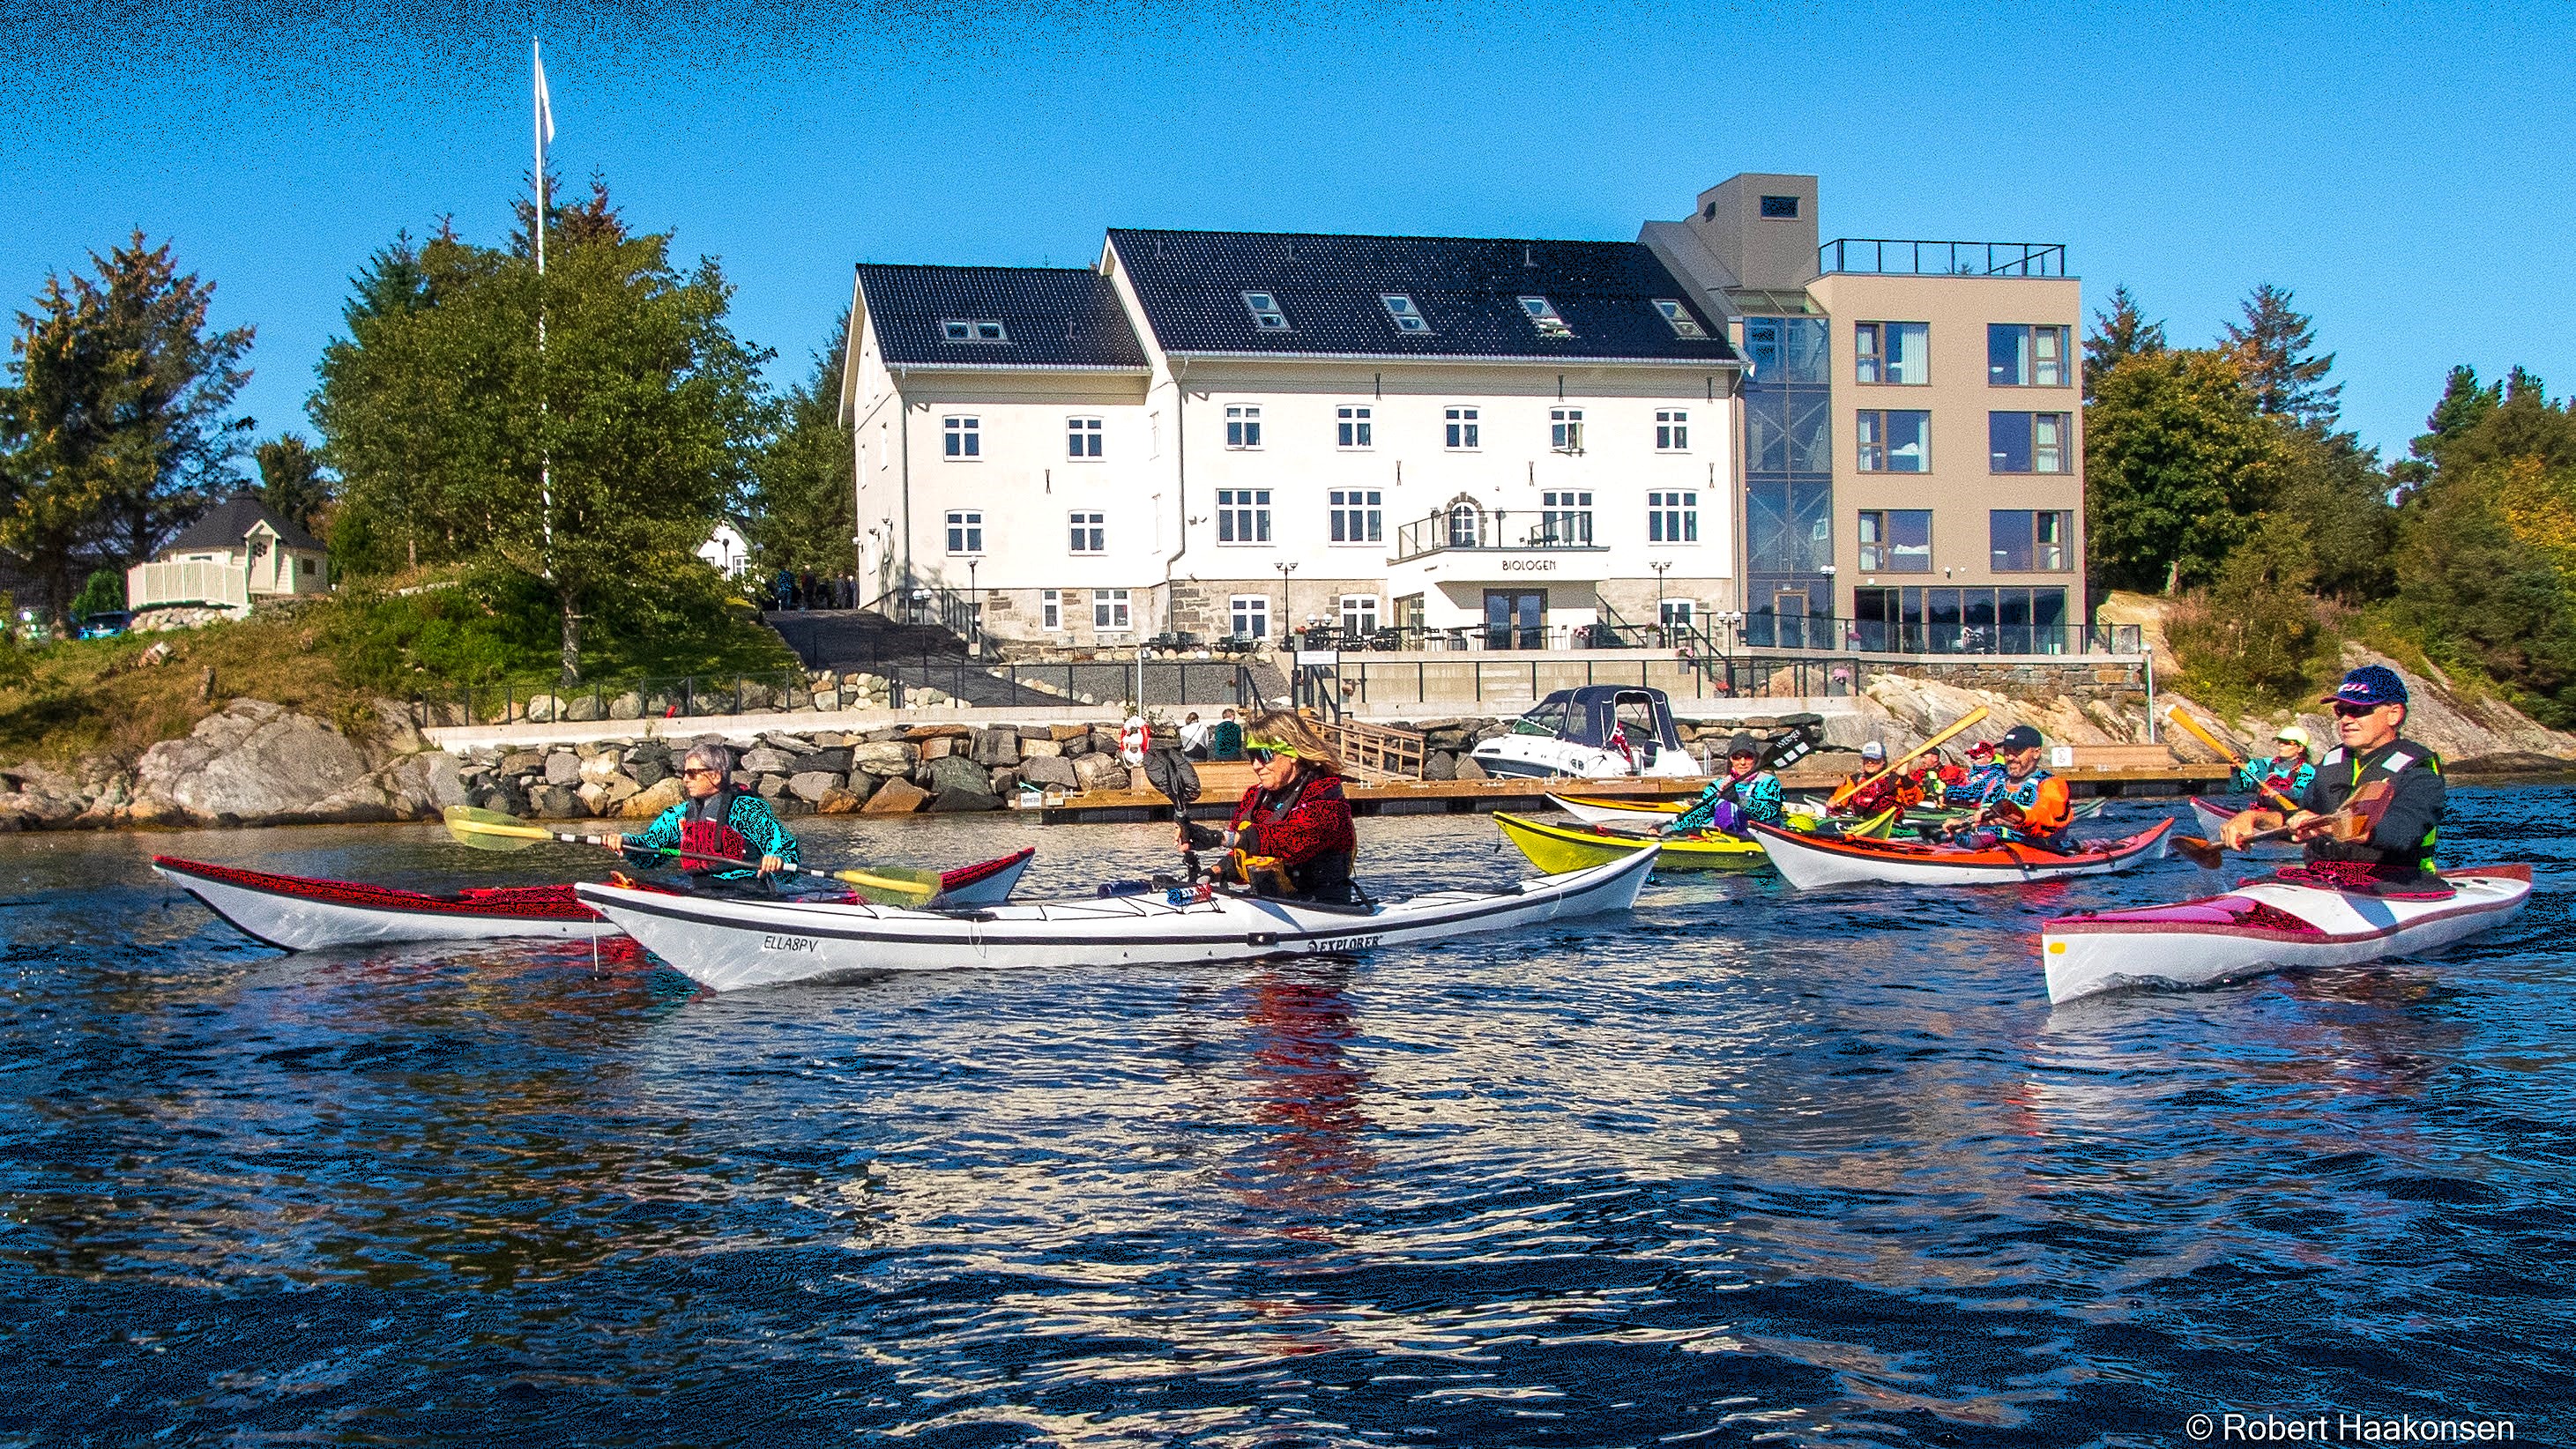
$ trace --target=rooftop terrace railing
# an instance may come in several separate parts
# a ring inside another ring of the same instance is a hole
[[[2066,277],[2065,245],[2061,244],[1846,238],[1826,242],[1818,249],[1820,273],[1981,276]]]

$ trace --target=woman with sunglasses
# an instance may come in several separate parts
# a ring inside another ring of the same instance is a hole
[[[778,876],[783,866],[799,861],[799,844],[758,795],[736,793],[730,786],[731,753],[721,744],[703,743],[691,747],[683,757],[680,778],[684,798],[633,835],[608,834],[602,842],[615,851],[628,845],[684,850],[692,854],[723,856],[744,862],[740,867],[717,866],[704,861],[679,860],[680,870],[695,883],[729,890],[755,887],[777,890],[783,880],[802,887],[805,878]],[[625,858],[637,870],[650,870],[672,862],[671,856],[628,849]]]
[[[2241,847],[2247,835],[2287,823],[2305,844],[2308,870],[2365,888],[2379,886],[2433,887],[2439,825],[2446,808],[2446,787],[2436,753],[2400,735],[2408,712],[2408,692],[2400,675],[2382,665],[2353,669],[2324,701],[2333,711],[2339,744],[2321,759],[2307,788],[2298,798],[2301,809],[2286,819],[2267,810],[2249,809],[2230,818],[2221,833],[2227,844]],[[2391,787],[2387,807],[2365,840],[2346,842],[2332,838],[2330,820],[2364,785],[2383,781]]]
[[[1357,839],[1333,747],[1311,723],[1287,711],[1264,711],[1244,722],[1245,754],[1254,766],[1254,782],[1237,803],[1228,827],[1222,831],[1185,821],[1178,840],[1183,848],[1225,847],[1229,853],[1219,878],[1272,896],[1342,905],[1362,898],[1351,877]]]

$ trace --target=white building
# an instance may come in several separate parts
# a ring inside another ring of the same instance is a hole
[[[238,494],[217,504],[147,561],[127,570],[127,607],[136,610],[165,606],[219,607],[246,614],[258,598],[328,591],[330,576],[325,546],[297,524],[271,511],[249,494]]]
[[[1736,355],[1699,301],[1643,245],[1622,243],[1113,230],[1096,269],[859,267],[842,410],[856,434],[860,563],[871,603],[943,588],[972,596],[992,637],[1065,644],[1134,642],[1168,630],[1269,638],[1317,622],[1365,634],[1391,625],[1482,647],[1563,647],[1594,623],[1638,625],[1733,606]]]

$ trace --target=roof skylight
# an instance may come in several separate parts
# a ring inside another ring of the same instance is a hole
[[[1289,323],[1273,294],[1265,292],[1245,291],[1241,295],[1258,329],[1265,331],[1288,331]]]
[[[1401,294],[1381,294],[1381,300],[1393,323],[1400,332],[1411,334],[1428,334],[1432,330],[1411,297]]]
[[[1573,333],[1549,300],[1543,296],[1521,296],[1517,300],[1540,334],[1551,337],[1571,337]]]
[[[1656,298],[1652,303],[1671,326],[1677,337],[1689,339],[1704,339],[1708,334],[1678,299]]]

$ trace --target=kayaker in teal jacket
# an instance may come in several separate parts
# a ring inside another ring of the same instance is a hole
[[[2268,758],[2249,761],[2235,771],[2232,783],[2235,789],[2261,794],[2267,787],[2292,800],[2300,799],[2317,773],[2309,762],[2310,740],[2303,728],[2293,723],[2276,733],[2274,755]]]
[[[1712,782],[1693,803],[1660,832],[1680,836],[1710,830],[1741,835],[1744,821],[1757,821],[1777,828],[1786,825],[1781,783],[1775,773],[1759,768],[1763,748],[1750,734],[1737,733],[1729,743],[1727,773]]]
[[[730,789],[731,754],[722,744],[693,745],[683,758],[680,779],[685,799],[662,812],[642,830],[629,835],[609,834],[603,841],[611,849],[623,849],[631,866],[644,871],[675,863],[671,855],[631,848],[635,846],[683,850],[692,854],[722,856],[745,862],[739,867],[718,866],[704,861],[676,860],[685,876],[733,887],[768,882],[800,858],[798,842],[757,795],[740,794]]]

